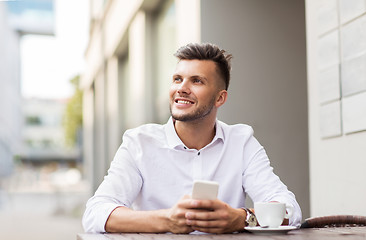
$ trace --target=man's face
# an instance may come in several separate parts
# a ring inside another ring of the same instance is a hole
[[[169,94],[170,94],[170,111],[173,118],[180,121],[191,121],[203,118],[211,114],[216,114],[216,101],[219,95],[220,89],[219,85],[222,81],[219,76],[216,70],[216,66],[214,62],[209,60],[181,60],[177,65],[176,70],[173,76],[172,83]]]

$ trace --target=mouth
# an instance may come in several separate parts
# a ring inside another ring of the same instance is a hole
[[[175,103],[182,104],[194,104],[194,102],[186,99],[175,99]]]

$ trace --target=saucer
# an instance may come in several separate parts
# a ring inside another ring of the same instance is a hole
[[[259,227],[245,227],[245,231],[246,230],[253,233],[262,234],[284,234],[292,230],[294,230],[298,228],[294,226],[280,226],[277,228],[264,228],[257,226]]]

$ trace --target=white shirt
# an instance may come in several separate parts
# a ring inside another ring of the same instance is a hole
[[[193,181],[198,179],[215,181],[219,182],[219,189],[218,198],[234,208],[245,207],[245,198],[247,193],[254,202],[276,201],[291,204],[294,208],[294,212],[290,220],[290,225],[299,226],[302,218],[301,210],[294,196],[274,173],[264,149],[253,136],[253,130],[250,126],[241,124],[233,125],[228,125],[220,121],[216,120],[216,134],[211,143],[199,150],[186,148],[177,134],[171,117],[165,125],[151,124],[144,125],[137,128],[126,131],[123,137],[123,142],[119,148],[113,160],[106,176],[93,197],[88,200],[83,218],[83,224],[85,232],[105,232],[105,224],[112,211],[120,205],[138,210],[153,210],[170,208],[183,196],[191,193]]]

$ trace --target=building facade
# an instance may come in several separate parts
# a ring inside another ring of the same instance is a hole
[[[100,184],[122,139],[124,130],[149,122],[165,123],[169,117],[168,96],[171,75],[177,61],[173,56],[177,48],[190,42],[213,42],[233,54],[232,79],[227,103],[219,110],[218,118],[230,124],[245,123],[253,126],[257,138],[265,147],[275,171],[281,179],[296,195],[303,212],[304,217],[345,213],[365,214],[359,199],[365,199],[365,191],[359,193],[366,175],[358,174],[349,179],[352,172],[342,174],[339,170],[347,164],[347,168],[358,173],[366,166],[366,153],[361,146],[366,142],[366,137],[362,123],[346,127],[346,121],[356,121],[357,110],[347,115],[342,107],[337,109],[345,114],[342,129],[351,129],[330,136],[322,133],[328,129],[318,127],[324,119],[319,112],[328,103],[339,106],[352,100],[362,104],[364,91],[357,86],[350,87],[348,98],[342,95],[327,97],[326,101],[319,100],[319,91],[329,94],[330,88],[319,86],[319,75],[324,73],[318,70],[319,51],[317,41],[336,30],[337,37],[344,26],[354,21],[354,28],[359,30],[356,50],[346,56],[350,60],[339,67],[340,62],[332,62],[327,68],[338,64],[338,69],[345,69],[348,65],[357,66],[364,60],[356,61],[356,56],[360,57],[365,49],[364,9],[351,14],[353,8],[342,0],[307,1],[299,0],[231,0],[227,1],[213,0],[91,0],[90,40],[86,53],[87,66],[81,82],[84,93],[84,155],[87,177],[93,182],[93,191]],[[337,14],[337,24],[324,28],[324,32],[318,34],[318,22],[339,13],[341,8],[348,10],[345,22],[340,21]],[[347,73],[344,77],[351,79],[354,73],[361,78],[361,85],[366,76],[362,66]],[[336,188],[337,184],[327,186],[332,182],[350,186],[344,194]],[[327,55],[343,49],[339,44],[327,52]],[[365,0],[358,0],[358,4],[364,7]],[[348,197],[351,191],[353,199],[351,205]],[[355,148],[350,157],[346,154]],[[335,85],[342,86],[340,79]],[[329,4],[336,6],[328,9]]]
[[[0,53],[0,134],[0,177],[9,175],[12,171],[13,167],[13,157],[16,153],[20,145],[21,133],[21,106],[20,83],[20,69],[19,46],[19,34],[14,29],[9,22],[7,7],[5,3],[0,3]],[[8,71],[10,69],[13,71]]]
[[[54,35],[53,16],[53,0],[47,0],[45,1],[4,1],[0,2],[0,79],[0,172],[0,178],[8,175],[12,173],[14,157],[20,154],[22,146],[22,139],[23,121],[21,87],[21,69],[20,48],[22,36],[29,34]]]
[[[22,145],[19,153],[19,157],[22,162],[30,163],[36,165],[44,165],[45,163],[56,162],[63,164],[74,164],[80,162],[81,155],[77,145],[67,146],[65,138],[65,130],[63,124],[63,120],[68,99],[58,99],[24,98],[22,106],[22,111],[24,118],[22,136]]]

